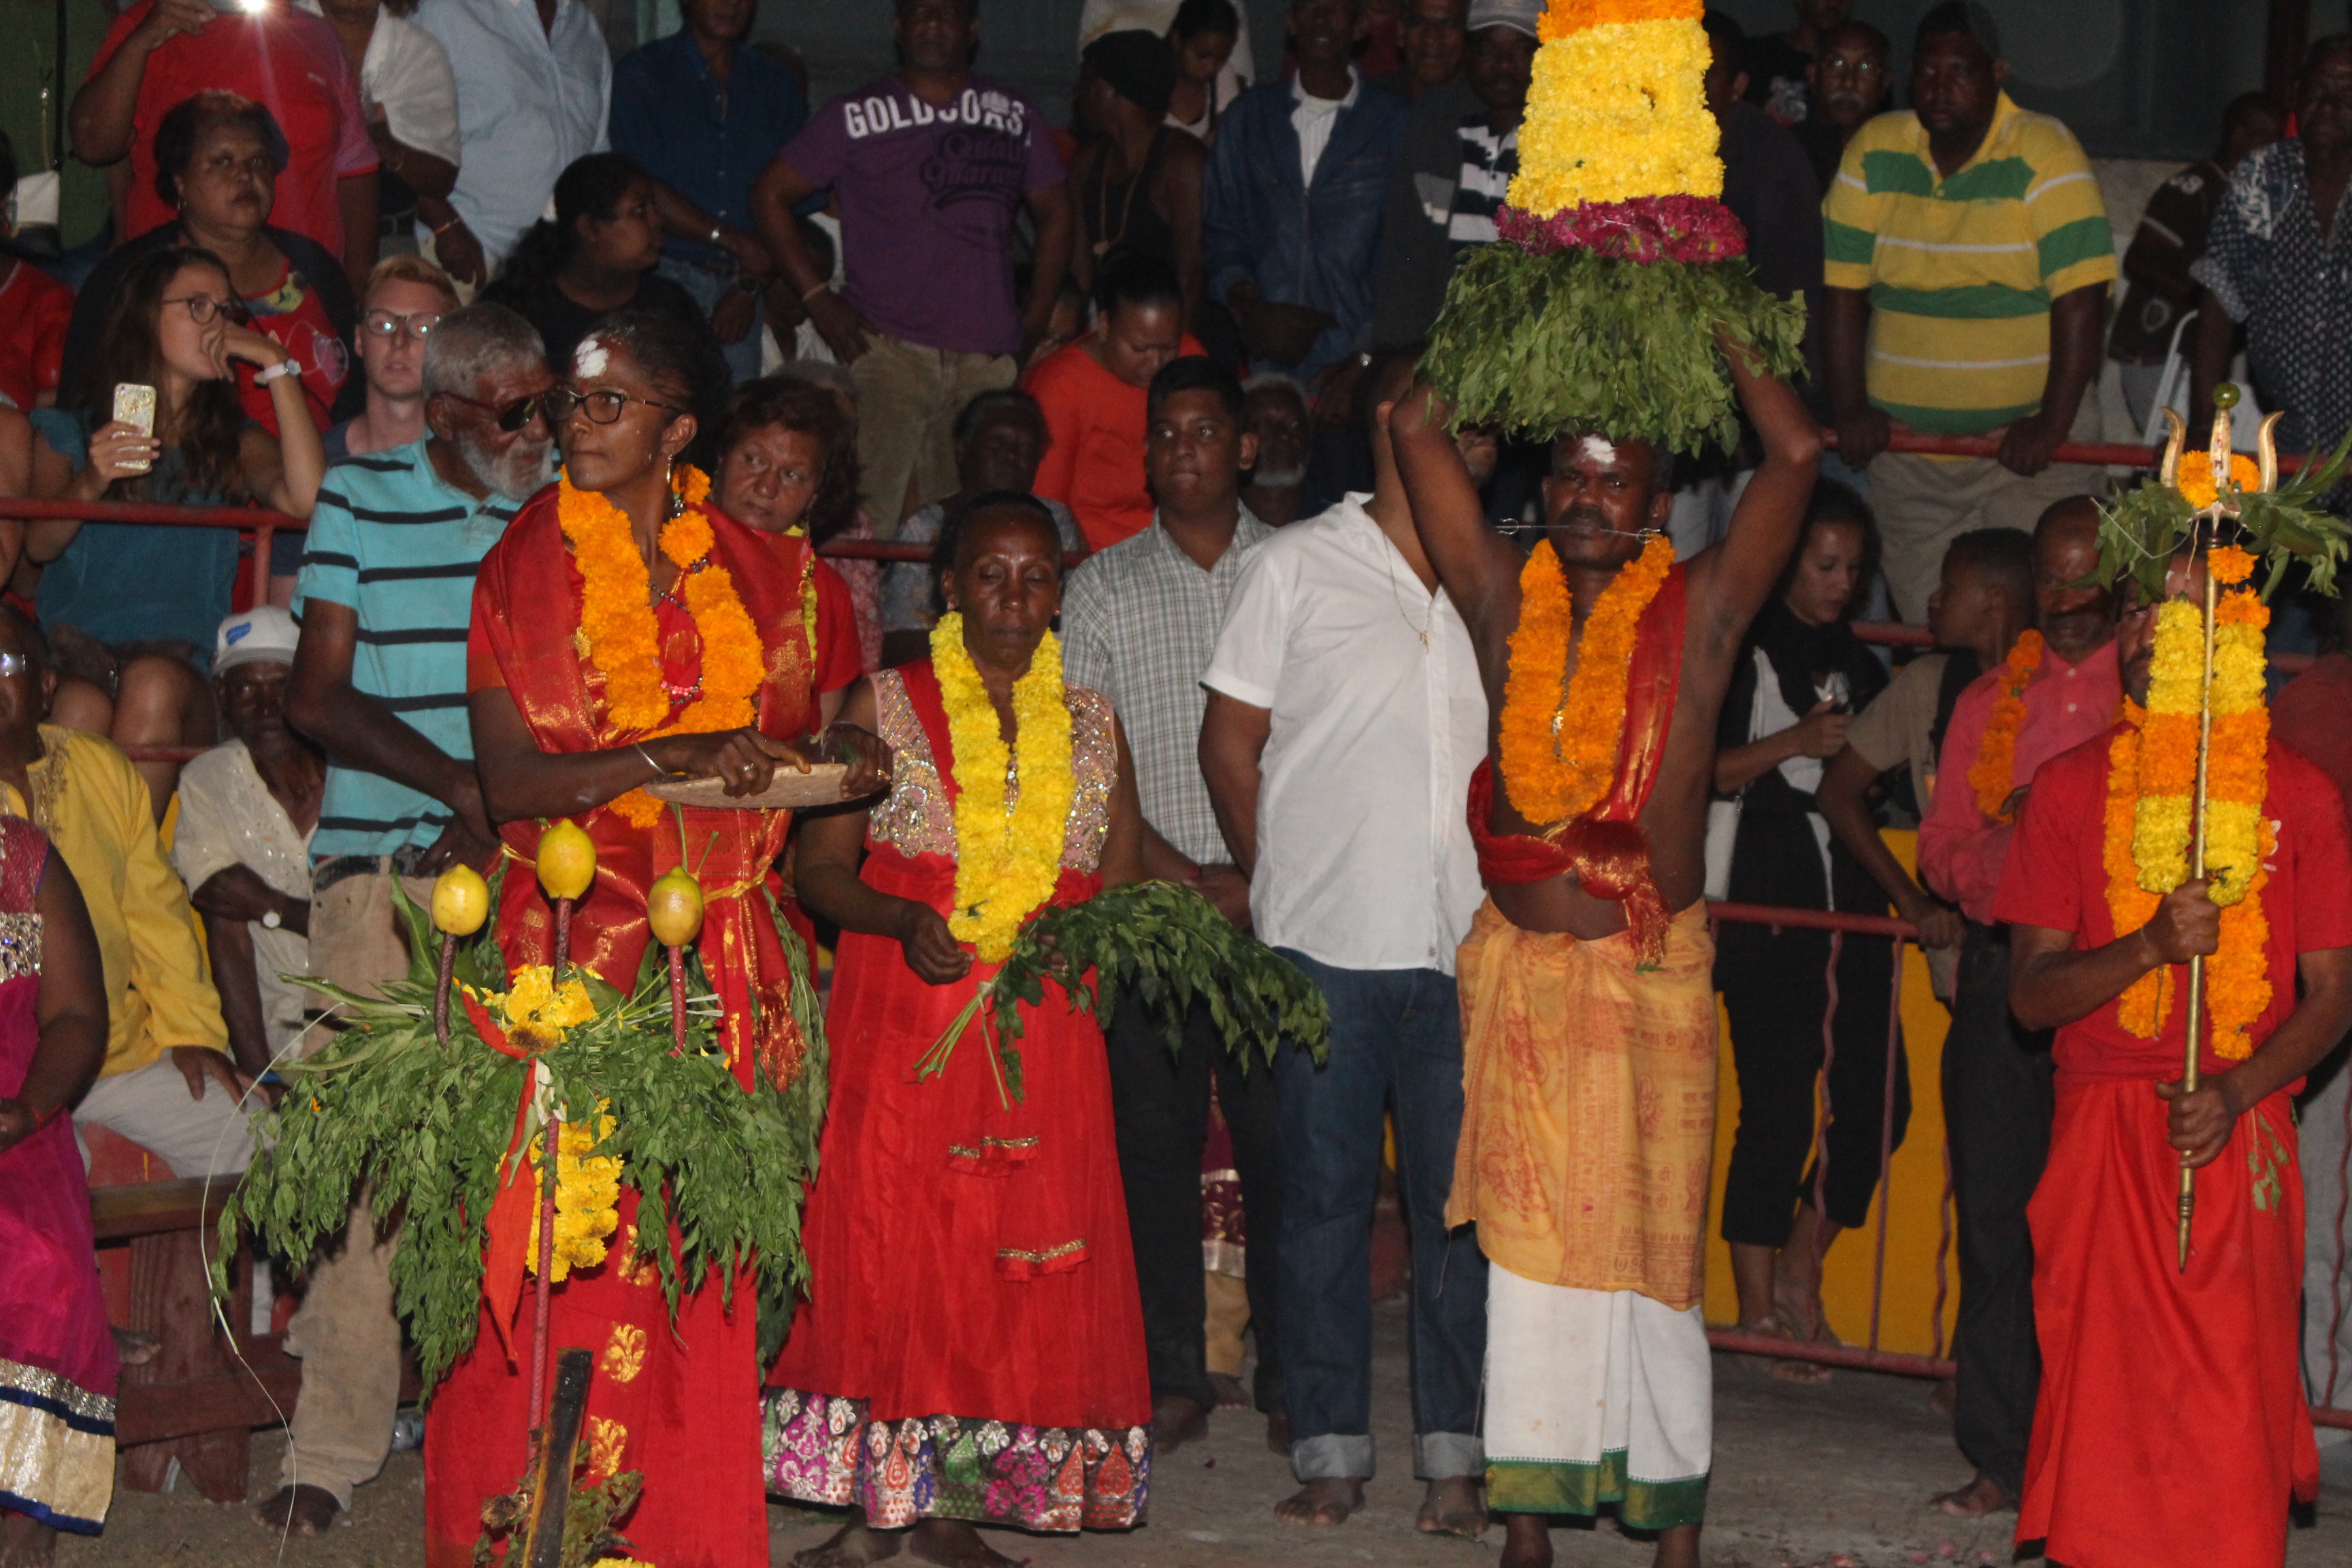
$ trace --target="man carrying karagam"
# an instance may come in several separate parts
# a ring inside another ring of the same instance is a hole
[[[1671,507],[1665,448],[1640,439],[1572,431],[1557,438],[1544,488],[1545,537],[1529,558],[1487,523],[1439,407],[1417,390],[1391,417],[1396,453],[1427,552],[1469,628],[1494,718],[1489,751],[1470,788],[1472,828],[1489,896],[1458,956],[1465,1048],[1465,1120],[1446,1221],[1476,1224],[1491,1269],[1485,1430],[1489,1507],[1507,1519],[1507,1568],[1543,1568],[1551,1562],[1547,1517],[1615,1504],[1624,1527],[1658,1532],[1662,1568],[1696,1566],[1711,1448],[1711,1372],[1699,1299],[1717,1072],[1702,851],[1717,713],[1740,640],[1793,547],[1815,476],[1820,438],[1799,397],[1722,338],[1731,382],[1764,453],[1722,542],[1679,565],[1663,531]]]

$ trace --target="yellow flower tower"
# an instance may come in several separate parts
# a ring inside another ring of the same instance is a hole
[[[1803,306],[1763,292],[1745,262],[1746,232],[1719,199],[1724,174],[1701,83],[1711,57],[1697,0],[1553,0],[1545,16],[1519,145],[1519,170],[1497,222],[1502,242],[1473,252],[1457,270],[1432,338],[1425,368],[1459,418],[1545,438],[1565,429],[1595,429],[1687,451],[1736,435],[1734,403],[1716,338],[1717,328],[1757,351],[1776,374],[1797,372]]]

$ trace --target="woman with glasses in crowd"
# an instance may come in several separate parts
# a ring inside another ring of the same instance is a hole
[[[81,392],[109,398],[112,387],[91,381],[110,307],[132,266],[148,255],[177,246],[206,250],[226,268],[242,321],[280,343],[279,360],[295,362],[313,426],[321,431],[361,412],[363,392],[350,358],[358,309],[341,259],[304,236],[269,225],[277,177],[289,156],[284,135],[268,108],[230,92],[209,91],[193,95],[164,113],[154,135],[157,190],[178,216],[117,247],[97,267],[82,288],[68,329],[60,377],[65,398]],[[274,436],[279,429],[275,399],[247,368],[237,375],[237,388],[246,414]]]
[[[642,788],[666,777],[719,778],[731,796],[763,793],[776,771],[828,750],[851,754],[851,793],[869,793],[881,779],[879,742],[837,727],[820,743],[817,671],[827,663],[805,576],[788,572],[764,539],[708,503],[707,447],[724,417],[728,371],[709,334],[664,317],[632,312],[608,319],[579,342],[565,382],[541,399],[563,457],[564,478],[526,504],[483,561],[477,579],[468,655],[471,728],[485,801],[510,854],[534,859],[544,820],[572,817],[596,843],[596,881],[570,921],[571,958],[626,988],[650,941],[645,897],[656,878],[691,858],[706,894],[700,955],[724,1008],[726,1047],[742,1085],[794,1083],[807,1056],[791,1005],[792,968],[771,900],[790,811],[685,807],[682,820]],[[590,1430],[626,1431],[616,1466],[644,1474],[644,1497],[625,1524],[636,1556],[660,1563],[766,1562],[768,1530],[761,1481],[757,1317],[741,1293],[728,1310],[715,1278],[682,1300],[674,1325],[656,1271],[633,1266],[635,1200],[623,1193],[614,1265],[572,1275],[553,1290],[551,1343],[604,1345],[620,1324],[640,1330],[646,1354],[632,1376],[593,1379],[585,1410]],[[527,1377],[487,1331],[438,1388],[426,1439],[427,1562],[470,1563],[484,1498],[509,1489],[527,1447]],[[553,911],[530,878],[509,875],[504,884],[496,933],[509,964],[552,962]]]
[[[278,341],[242,323],[229,266],[208,251],[174,246],[142,255],[121,275],[91,358],[58,408],[36,411],[35,494],[47,497],[204,505],[251,503],[308,519],[323,474],[325,456],[298,363]],[[202,672],[220,621],[228,615],[239,542],[233,529],[47,520],[26,525],[24,555],[42,568],[37,595],[38,618],[74,675],[59,683],[51,712],[55,723],[109,736],[122,746],[207,746],[216,738],[212,697]],[[152,434],[114,416],[117,386],[152,390]],[[140,763],[160,819],[178,773],[177,763]],[[275,412],[275,433],[250,417],[236,391],[240,380],[258,384]]]

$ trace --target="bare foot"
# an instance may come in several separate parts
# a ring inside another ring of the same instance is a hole
[[[315,1538],[328,1531],[341,1510],[333,1495],[321,1488],[307,1484],[281,1488],[254,1508],[251,1514],[256,1522],[272,1532],[285,1532],[299,1538]]]
[[[1812,1384],[1829,1382],[1831,1370],[1817,1363],[1800,1361],[1782,1356],[1749,1353],[1739,1356],[1743,1363],[1774,1380],[1799,1384]],[[1741,1331],[1794,1341],[1797,1337],[1786,1322],[1776,1316],[1759,1322],[1741,1322]]]
[[[1997,1512],[2015,1510],[2016,1502],[1997,1480],[1979,1471],[1969,1484],[1959,1489],[1939,1494],[1931,1500],[1933,1506],[1950,1516],[1969,1519],[1980,1518]]]
[[[1218,1409],[1245,1409],[1251,1407],[1253,1402],[1241,1379],[1236,1376],[1212,1372],[1207,1375],[1215,1394],[1215,1405]]]
[[[1185,1395],[1174,1394],[1156,1401],[1153,1412],[1152,1432],[1154,1449],[1159,1455],[1171,1453],[1187,1444],[1205,1437],[1208,1429],[1207,1412],[1200,1403]]]
[[[1271,1452],[1286,1458],[1290,1452],[1293,1441],[1291,1426],[1286,1411],[1277,1410],[1267,1415],[1266,1446]]]
[[[117,1327],[110,1330],[121,1364],[127,1366],[145,1365],[153,1361],[161,1350],[161,1340],[153,1334]]]
[[[916,1558],[948,1568],[1020,1568],[1018,1563],[989,1548],[971,1524],[961,1521],[930,1517],[918,1523],[910,1533],[911,1552]]]
[[[1507,1536],[1498,1568],[1551,1568],[1553,1559],[1547,1515],[1512,1512],[1504,1516]]]
[[[1433,1479],[1428,1483],[1425,1499],[1417,1520],[1417,1528],[1424,1533],[1436,1533],[1475,1540],[1482,1536],[1489,1522],[1481,1481],[1469,1476]]]
[[[0,1568],[47,1568],[52,1562],[57,1531],[25,1514],[0,1511]]]
[[[899,1531],[875,1531],[860,1518],[844,1526],[842,1530],[824,1542],[797,1553],[792,1560],[793,1568],[859,1568],[897,1556],[903,1542]]]
[[[1339,1525],[1365,1505],[1362,1480],[1352,1478],[1320,1478],[1307,1481],[1297,1493],[1276,1505],[1274,1511],[1279,1521],[1295,1525],[1326,1527]]]
[[[1695,1523],[1674,1527],[1660,1532],[1654,1568],[1700,1568],[1701,1560],[1699,1551],[1700,1527]]]

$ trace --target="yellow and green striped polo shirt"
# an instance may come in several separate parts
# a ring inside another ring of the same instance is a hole
[[[1827,285],[1869,292],[1873,309],[1867,372],[1869,400],[1888,415],[1925,432],[1977,435],[2032,413],[2040,405],[2047,372],[2050,303],[2060,295],[2117,277],[2113,238],[2099,190],[2079,142],[2059,121],[2019,109],[2004,92],[1984,142],[1973,157],[1948,179],[1938,176],[1926,132],[1912,111],[1886,113],[1871,120],[1850,142],[1824,205]]]

